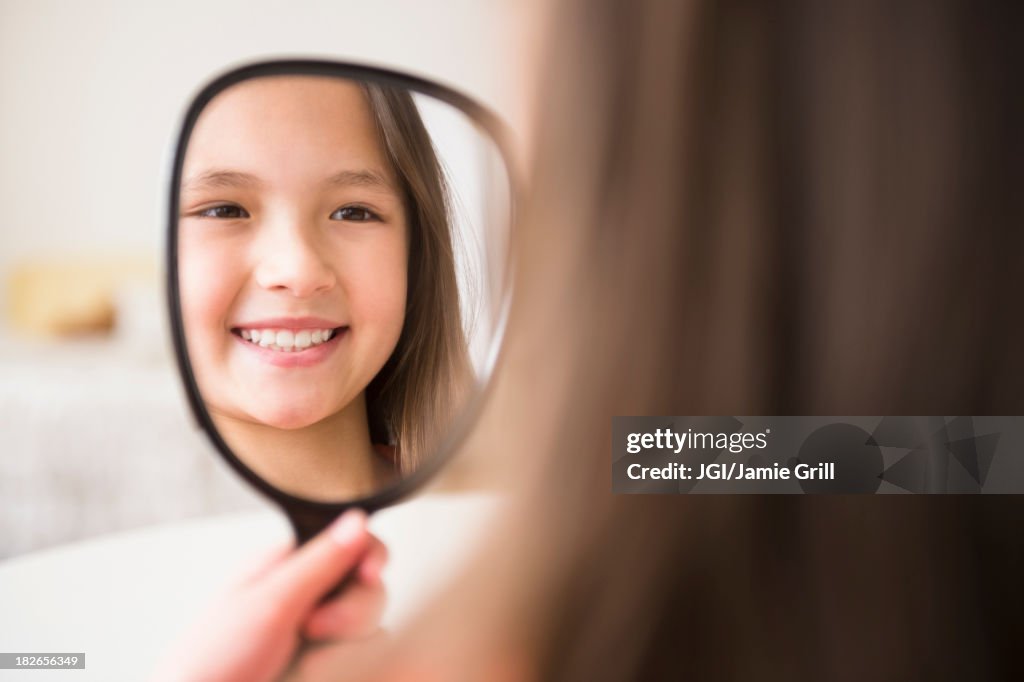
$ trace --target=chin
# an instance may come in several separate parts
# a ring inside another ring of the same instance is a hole
[[[304,428],[313,425],[328,416],[312,409],[297,408],[293,406],[281,406],[277,409],[267,409],[255,411],[254,415],[257,420],[268,426],[283,430],[292,430]]]

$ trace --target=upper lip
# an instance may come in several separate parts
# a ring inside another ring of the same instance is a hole
[[[243,329],[332,329],[344,326],[342,323],[318,317],[306,316],[302,317],[282,317],[264,318],[235,324],[232,328]]]

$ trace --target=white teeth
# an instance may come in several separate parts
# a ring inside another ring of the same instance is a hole
[[[244,329],[240,331],[240,336],[244,339],[265,348],[281,352],[299,352],[323,343],[331,339],[335,333],[333,329],[302,330]]]

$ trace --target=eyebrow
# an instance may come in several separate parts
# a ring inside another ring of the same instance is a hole
[[[207,189],[230,188],[252,186],[258,187],[264,185],[258,177],[248,173],[237,171],[215,169],[201,173],[199,175],[188,178],[183,182],[183,190],[188,191],[197,191]]]
[[[196,191],[208,189],[215,189],[245,187],[261,187],[264,183],[257,176],[239,171],[215,169],[207,171],[186,179],[183,183],[183,190],[188,191]],[[372,187],[396,191],[393,183],[381,173],[372,169],[361,169],[357,170],[343,170],[327,178],[325,182],[326,185]]]
[[[330,177],[326,180],[326,184],[334,185],[349,186],[376,187],[393,191],[395,190],[393,183],[385,176],[381,173],[372,169],[361,169],[359,170],[347,170],[341,171]]]

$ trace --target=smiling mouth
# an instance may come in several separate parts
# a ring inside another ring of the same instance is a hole
[[[324,344],[345,330],[346,326],[336,328],[314,329],[260,329],[232,328],[231,333],[241,338],[248,343],[270,350],[288,353],[300,353]]]

